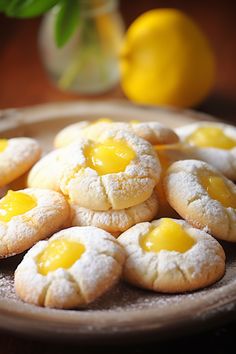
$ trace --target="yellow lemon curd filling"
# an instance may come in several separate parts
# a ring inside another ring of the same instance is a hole
[[[92,123],[92,125],[103,123],[112,123],[112,120],[108,118],[101,118],[97,120]]]
[[[200,181],[201,183],[204,187],[211,198],[218,201],[225,207],[229,207],[234,208],[236,209],[236,195],[233,193],[231,191],[222,178],[218,176],[210,175],[203,175],[205,176],[201,176]]]
[[[200,127],[189,136],[186,140],[189,144],[195,145],[199,147],[211,147],[218,148],[226,150],[229,150],[235,147],[236,147],[236,140],[226,135],[221,128],[217,127]]]
[[[140,244],[144,251],[151,252],[158,252],[162,250],[173,251],[183,253],[187,251],[195,244],[195,240],[183,229],[181,225],[172,220],[168,218],[164,218],[157,227],[152,227],[147,234],[142,237]]]
[[[11,221],[12,217],[20,215],[25,213],[33,209],[33,208],[37,206],[37,203],[35,199],[29,195],[22,192],[15,191],[9,190],[5,197],[3,197],[0,201],[0,221],[6,222]]]
[[[43,275],[47,275],[50,272],[54,271],[59,268],[69,269],[77,260],[79,260],[82,255],[85,251],[85,246],[78,242],[65,239],[55,239],[57,240],[49,241],[48,246],[44,250],[44,251],[39,254],[37,258],[37,264],[38,272]]]
[[[0,154],[2,152],[7,148],[8,144],[8,140],[6,139],[0,139]]]
[[[114,173],[124,172],[126,168],[129,164],[136,156],[134,151],[128,145],[125,141],[119,140],[108,139],[102,143],[96,143],[92,144],[85,149],[85,155],[87,162],[86,161],[87,166],[93,169],[100,175],[104,175]]]

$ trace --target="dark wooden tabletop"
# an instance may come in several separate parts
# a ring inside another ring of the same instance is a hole
[[[98,99],[103,99],[125,98],[119,86],[103,95],[91,97],[65,93],[58,90],[48,79],[41,62],[37,42],[38,29],[40,24],[40,19],[19,20],[6,18],[0,14],[0,108],[19,107],[48,102],[65,101],[85,99],[91,100]],[[120,9],[127,26],[140,14],[149,9],[159,7],[175,7],[183,10],[193,17],[201,26],[209,38],[217,58],[217,76],[215,85],[211,94],[197,109],[217,116],[223,119],[236,123],[236,2],[232,0],[217,1],[209,0],[202,1],[168,0],[138,0],[134,1],[120,0]],[[158,344],[151,344],[137,345],[128,348],[112,347],[102,348],[103,352],[116,353],[126,350],[135,354],[147,352],[154,353],[167,353],[179,351],[183,353],[198,353],[204,348],[219,353],[226,353],[235,336],[236,322],[210,331]],[[23,353],[27,354],[48,353],[76,353],[80,352],[93,353],[98,351],[97,347],[87,348],[68,344],[48,343],[23,337],[17,337],[11,334],[0,333],[0,354],[12,354]],[[207,342],[203,348],[203,341]]]
[[[236,325],[235,323],[218,328],[214,330],[202,332],[194,335],[184,336],[176,339],[161,341],[157,340],[152,342],[148,341],[140,344],[130,344],[120,341],[117,343],[112,345],[105,342],[99,346],[95,344],[85,345],[74,344],[69,342],[65,343],[61,342],[44,341],[36,339],[30,339],[27,337],[21,337],[10,334],[0,333],[0,353],[3,354],[77,354],[95,354],[99,353],[108,354],[118,354],[122,353],[137,354],[175,354],[179,353],[184,354],[195,354],[204,353],[225,354],[234,352],[235,340],[235,335]]]

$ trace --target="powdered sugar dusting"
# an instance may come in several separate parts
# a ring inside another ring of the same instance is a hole
[[[207,227],[210,230],[210,234],[220,239],[234,241],[236,238],[236,216],[235,209],[229,207],[225,207],[221,202],[215,199],[211,198],[201,181],[201,177],[213,175],[218,176],[223,179],[232,194],[236,194],[236,186],[221,174],[213,167],[205,162],[196,160],[185,160],[173,163],[168,170],[164,182],[167,198],[171,206],[185,219],[191,224],[201,228]]]
[[[59,231],[53,236],[49,242],[62,239],[68,240],[84,244],[84,251],[80,258],[73,263],[70,268],[58,268],[51,272],[45,275],[40,273],[37,268],[37,257],[47,246],[47,241],[37,243],[25,256],[23,260],[17,268],[15,275],[15,283],[16,291],[20,298],[27,302],[48,307],[63,308],[74,307],[78,305],[89,303],[99,296],[112,286],[115,280],[119,279],[125,258],[125,254],[123,249],[115,239],[108,233],[103,230],[93,227],[74,227]]]
[[[22,138],[14,138],[8,140],[8,144],[6,148],[0,155],[0,164],[1,168],[0,181],[0,185],[1,187],[11,182],[15,179],[19,177],[29,170],[30,167],[38,160],[40,156],[41,150],[37,141],[33,139],[21,137]]]
[[[65,195],[68,195],[72,202],[86,208],[91,208],[92,204],[94,210],[107,210],[111,208],[117,210],[127,208],[143,202],[150,197],[156,184],[160,178],[161,168],[159,161],[152,146],[146,141],[127,131],[119,130],[111,130],[103,132],[98,141],[102,143],[108,139],[112,139],[125,142],[130,146],[135,154],[135,156],[122,172],[116,173],[110,173],[99,176],[96,171],[86,166],[85,146],[89,146],[94,143],[83,138],[65,148],[65,154],[63,155],[65,170],[63,177],[61,179],[60,188]]]
[[[20,191],[23,193],[29,195],[36,200],[36,206],[30,210],[23,214],[14,216],[8,223],[0,222],[0,257],[3,257],[19,253],[33,246],[34,243],[41,239],[48,237],[52,232],[57,230],[64,223],[68,216],[69,212],[69,208],[63,196],[55,191],[32,188],[28,188]]]
[[[96,226],[113,233],[118,232],[124,231],[133,225],[139,222],[151,220],[157,214],[158,208],[158,201],[156,193],[153,193],[151,197],[142,203],[129,208],[116,211],[111,209],[107,211],[96,211],[89,209],[81,207],[75,204],[70,204],[74,213],[72,223],[75,226]]]
[[[226,254],[227,263],[226,266],[226,274],[222,279],[213,285],[202,290],[191,293],[187,293],[179,295],[174,294],[170,295],[162,294],[140,289],[130,286],[123,282],[121,282],[115,286],[110,291],[94,302],[85,310],[82,312],[101,311],[105,313],[112,311],[124,312],[149,309],[155,309],[155,310],[167,308],[172,305],[177,304],[180,306],[184,306],[189,302],[193,304],[198,301],[218,290],[226,291],[226,287],[232,284],[236,284],[236,245],[232,244],[223,244]],[[21,260],[21,256],[17,256],[7,259],[1,261],[0,284],[0,299],[5,299],[16,302],[21,302],[15,294],[13,279],[15,269]],[[25,303],[25,307],[28,311],[31,307]],[[77,311],[79,317],[81,312],[81,311],[75,309],[73,312]],[[40,309],[40,311],[55,311],[53,310],[48,310]]]

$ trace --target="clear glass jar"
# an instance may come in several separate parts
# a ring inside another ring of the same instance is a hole
[[[120,13],[118,9],[118,0],[79,0],[80,21],[77,30],[66,44],[62,48],[58,48],[55,43],[54,36],[54,27],[55,15],[57,11],[56,7],[44,16],[39,33],[39,43],[42,60],[47,71],[52,80],[63,90],[71,91],[86,94],[95,94],[104,92],[112,88],[119,80],[118,55],[119,50],[124,31],[124,24]]]

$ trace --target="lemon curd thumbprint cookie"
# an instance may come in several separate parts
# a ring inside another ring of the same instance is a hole
[[[75,142],[68,147],[64,156],[65,161],[63,177],[61,179],[60,187],[64,195],[68,196],[71,202],[77,204],[82,207],[95,210],[107,210],[112,209],[116,210],[128,208],[141,203],[148,199],[152,194],[154,188],[160,177],[161,169],[159,161],[151,144],[130,132],[118,130],[111,130],[104,133],[97,142],[85,139]]]
[[[9,190],[5,196],[0,201],[0,258],[7,257],[20,253],[30,248],[38,241],[50,236],[52,232],[57,231],[67,220],[69,216],[69,207],[64,197],[60,194],[56,192],[48,190],[30,188],[17,191],[13,191]]]
[[[191,158],[204,161],[212,165],[228,178],[235,181],[236,179],[236,127],[227,124],[215,122],[197,122],[175,129],[182,141],[189,145],[189,155]]]
[[[159,292],[174,293],[178,293],[195,290],[210,285],[218,280],[224,275],[225,269],[225,256],[224,251],[219,242],[205,232],[201,230],[194,228],[185,221],[167,218],[163,218],[150,223],[148,222],[137,224],[122,234],[118,239],[125,249],[127,258],[124,267],[123,276],[126,281],[136,286],[147,289]]]
[[[15,272],[15,286],[16,292],[20,298],[24,301],[32,304],[54,308],[72,308],[86,305],[91,302],[111,288],[120,278],[125,257],[125,253],[122,246],[106,231],[93,227],[74,227],[58,232],[47,241],[40,241],[31,249],[27,253]]]
[[[186,220],[192,225],[200,229],[204,229],[212,235],[219,239],[236,242],[236,187],[234,183],[225,177],[212,166],[202,161],[194,160],[186,160],[173,163],[167,171],[164,182],[165,192],[170,205],[177,211],[180,216]]]

